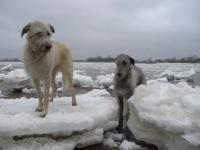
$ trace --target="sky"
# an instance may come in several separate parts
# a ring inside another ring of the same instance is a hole
[[[39,20],[53,25],[55,29],[55,33],[52,37],[52,40],[56,40],[63,41],[70,49],[74,59],[84,59],[92,56],[107,56],[109,55],[114,57],[122,53],[127,54],[137,59],[160,58],[168,58],[175,57],[179,58],[194,55],[200,56],[200,0],[0,0],[0,59],[7,58],[22,58],[22,48],[26,41],[25,36],[22,39],[20,36],[22,28],[31,21]]]

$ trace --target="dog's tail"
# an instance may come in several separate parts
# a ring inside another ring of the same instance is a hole
[[[63,69],[62,76],[62,80],[63,92],[66,92],[68,90],[72,90],[73,88],[73,65],[72,61],[69,60],[67,63],[69,64],[67,65],[62,66],[64,67]],[[68,69],[67,67],[68,65]]]

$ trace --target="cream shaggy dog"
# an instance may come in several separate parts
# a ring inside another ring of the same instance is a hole
[[[72,97],[72,106],[78,105],[77,104],[74,92],[73,81],[73,64],[70,52],[69,50],[63,43],[50,40],[51,36],[55,31],[53,26],[39,21],[35,21],[26,25],[22,30],[21,36],[27,33],[26,40],[27,38],[27,42],[24,48],[23,54],[24,62],[24,66],[27,73],[31,78],[34,85],[36,89],[36,93],[39,99],[39,102],[36,111],[39,111],[41,117],[45,117],[47,115],[48,111],[49,100],[52,101],[55,95],[56,90],[55,77],[57,72],[60,71],[62,72],[63,82],[63,92],[66,92],[67,89],[69,89]],[[41,80],[44,84],[44,93],[42,93],[40,85]],[[52,87],[52,95],[49,94],[50,87]]]

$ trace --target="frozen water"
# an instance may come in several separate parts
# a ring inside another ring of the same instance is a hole
[[[199,149],[200,143],[200,136],[195,133],[200,133],[200,118],[199,120],[200,112],[200,87],[193,88],[184,82],[178,83],[177,85],[168,83],[158,82],[159,81],[146,85],[142,85],[137,88],[134,95],[130,98],[129,102],[130,112],[131,114],[128,123],[128,125],[131,130],[138,139],[145,140],[161,146],[167,147],[169,149],[175,149],[182,148],[186,149],[188,148],[195,149],[195,146],[199,146],[196,148]]]
[[[1,120],[0,127],[0,137],[8,137],[25,135],[40,134],[59,134],[70,135],[74,132],[81,132],[86,130],[90,130],[96,127],[106,127],[106,124],[110,129],[110,121],[116,120],[117,114],[117,104],[114,98],[110,97],[108,93],[104,90],[94,90],[86,94],[77,95],[78,106],[75,107],[71,106],[71,98],[65,97],[55,98],[55,101],[49,107],[49,114],[44,118],[40,118],[34,110],[37,103],[37,99],[33,98],[29,99],[23,98],[17,99],[11,100],[13,99],[8,100],[0,99],[0,116]]]

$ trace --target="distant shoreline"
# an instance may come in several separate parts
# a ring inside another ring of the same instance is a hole
[[[186,63],[195,64],[199,64],[200,62],[178,62],[180,61],[174,62],[149,62],[143,61],[145,62],[141,61],[136,61],[137,64],[150,64],[165,63]],[[115,63],[112,61],[113,62],[103,61],[81,61],[77,60],[79,61],[75,60],[72,62],[76,62],[91,63]],[[24,62],[22,60],[18,61],[8,60],[9,61],[5,60],[7,61],[1,60],[0,61],[1,62]]]

